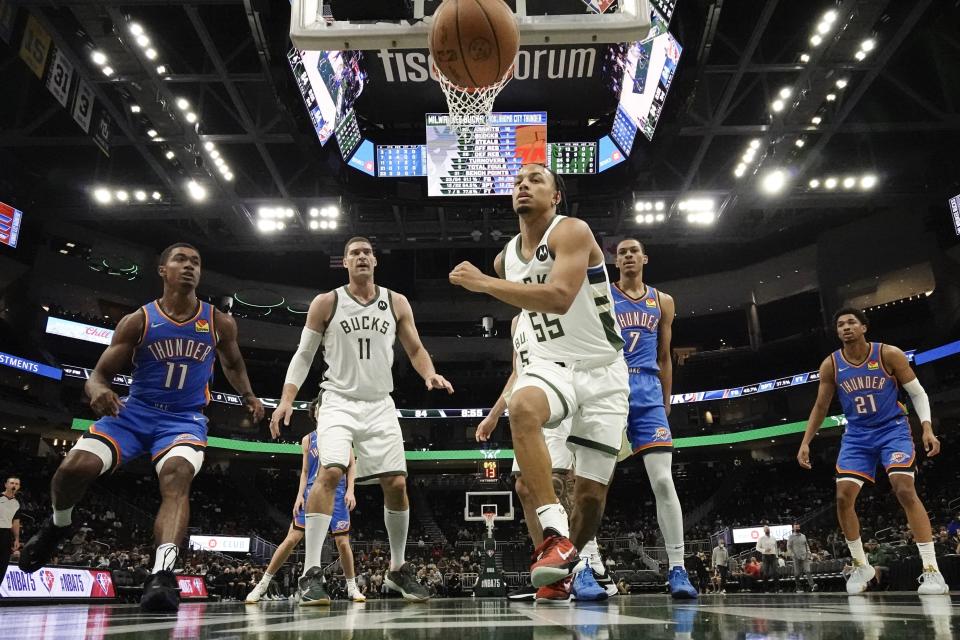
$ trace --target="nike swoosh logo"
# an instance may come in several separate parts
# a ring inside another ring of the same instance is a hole
[[[166,324],[164,322],[161,322],[157,323],[151,323],[151,328],[155,328],[164,325],[162,324]]]
[[[845,371],[849,369],[849,367],[841,367],[843,368],[839,368],[838,371],[841,372]]]
[[[567,560],[573,552],[575,550],[572,548],[565,553],[561,552],[558,551],[558,555],[564,560]]]

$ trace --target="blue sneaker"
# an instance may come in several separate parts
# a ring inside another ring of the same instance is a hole
[[[689,580],[688,572],[682,567],[673,567],[668,574],[668,580],[671,596],[675,599],[696,599],[699,593]]]
[[[593,571],[590,567],[586,567],[575,575],[572,585],[571,591],[577,601],[594,601],[605,600],[608,596],[606,590],[598,584]]]

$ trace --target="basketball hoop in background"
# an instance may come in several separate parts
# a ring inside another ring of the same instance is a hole
[[[433,68],[447,101],[449,114],[449,124],[459,133],[467,127],[486,124],[496,97],[513,76],[514,61],[519,48],[519,29],[516,18],[508,5],[502,0],[445,0],[434,14],[429,37],[429,47],[433,60]]]
[[[483,518],[486,526],[488,537],[493,537],[494,523],[496,517],[496,513],[491,511],[483,513]]]

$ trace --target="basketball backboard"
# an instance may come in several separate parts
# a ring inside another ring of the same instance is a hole
[[[467,491],[465,497],[464,520],[468,522],[486,522],[484,514],[494,513],[494,521],[514,521],[513,493],[509,491]]]
[[[509,0],[508,4],[515,10],[520,32],[520,45],[554,45],[634,42],[645,38],[651,24],[651,10],[648,0],[621,0],[614,2],[595,0],[579,0],[569,3],[553,2],[554,6],[568,7],[568,13],[558,13],[551,9],[548,15],[535,15],[544,10],[540,3],[529,0]],[[399,49],[426,49],[433,11],[440,4],[434,0],[412,0],[409,19],[357,20],[337,20],[324,0],[294,0],[291,13],[290,35],[295,46],[302,50],[319,51]]]

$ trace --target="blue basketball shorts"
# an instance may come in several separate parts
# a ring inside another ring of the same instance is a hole
[[[630,391],[629,402],[629,409],[626,434],[633,453],[643,455],[654,452],[673,450],[672,435],[664,406],[663,391],[658,375],[650,373],[630,373],[629,378]]]
[[[836,477],[856,479],[873,483],[878,465],[883,466],[888,475],[896,473],[914,474],[916,467],[916,453],[910,427],[906,418],[898,418],[880,427],[854,429],[848,426],[843,436],[836,466]]]
[[[346,478],[343,477],[337,487],[335,492],[332,519],[330,525],[330,531],[332,535],[341,535],[349,533],[350,529],[350,513],[345,502],[346,484]],[[312,485],[308,485],[303,494],[304,502],[304,506],[299,509],[295,515],[292,527],[298,530],[305,530],[305,507],[309,492],[311,491]]]
[[[149,452],[155,466],[173,447],[184,446],[203,452],[207,443],[207,417],[198,411],[170,412],[161,410],[131,397],[122,398],[123,406],[116,417],[110,416],[104,417],[94,423],[83,437],[98,440],[107,445],[113,455],[113,463],[109,468],[114,469]]]

